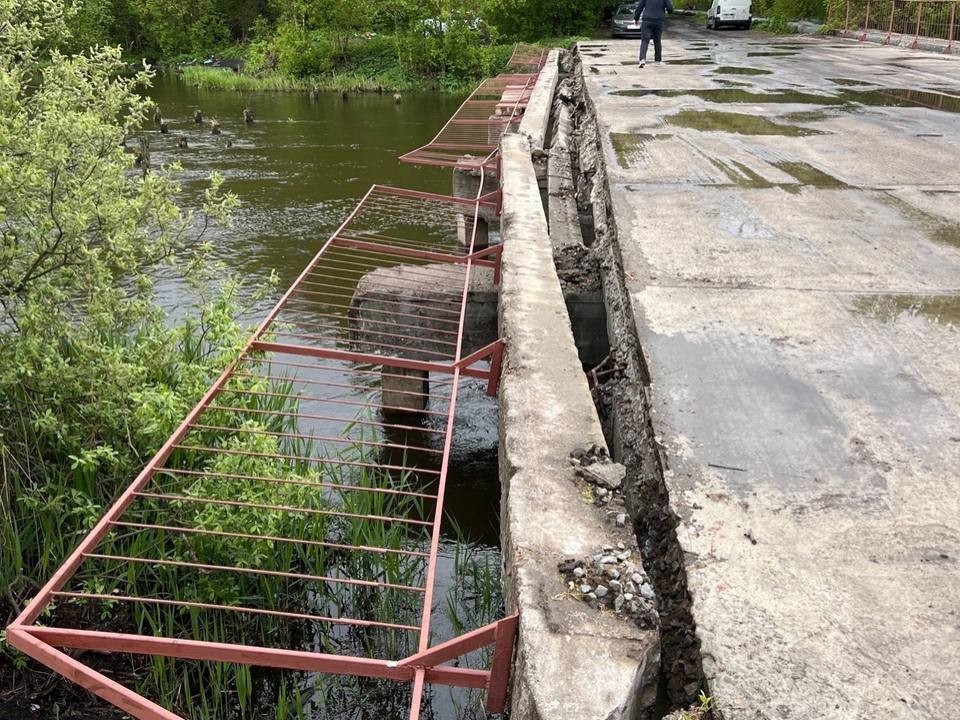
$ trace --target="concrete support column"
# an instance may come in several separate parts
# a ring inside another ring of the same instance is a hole
[[[427,371],[384,366],[381,371],[381,411],[383,415],[419,414],[426,410],[429,398],[429,375]]]
[[[452,192],[453,196],[473,199],[477,197],[480,190],[480,182],[481,174],[478,169],[466,167],[455,167],[453,171]],[[482,194],[487,194],[496,190],[498,186],[496,179],[489,173],[484,173]],[[477,158],[469,158],[475,160]]]
[[[472,216],[458,214],[456,219],[458,240],[465,248],[469,249],[472,234],[473,236],[473,250],[478,251],[489,247],[489,226],[486,219],[482,217],[477,218],[475,235],[473,232],[473,220]]]

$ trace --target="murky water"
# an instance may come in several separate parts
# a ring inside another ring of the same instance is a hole
[[[148,128],[152,165],[181,164],[182,206],[199,207],[210,172],[223,174],[226,189],[236,194],[242,203],[232,227],[211,229],[204,238],[213,244],[214,258],[246,281],[250,290],[263,285],[274,270],[279,276],[278,290],[251,312],[250,322],[257,321],[296,277],[373,183],[450,194],[452,181],[450,169],[417,168],[398,162],[398,156],[428,141],[457,108],[462,98],[436,94],[408,94],[397,104],[391,95],[342,96],[327,93],[314,100],[303,94],[242,94],[189,88],[173,76],[160,77],[151,92],[169,126],[169,134]],[[499,567],[497,446],[496,405],[480,383],[466,383],[460,395],[448,481],[444,540],[439,561],[433,629],[434,643],[458,634],[443,607],[457,584],[454,574],[456,527],[470,539],[473,556],[490,567]],[[177,318],[190,311],[190,290],[172,267],[161,272],[157,289],[160,302]],[[437,687],[432,706],[436,718],[457,715],[454,705],[463,698],[444,699],[448,691]],[[253,109],[256,120],[248,126],[242,120],[243,108]],[[212,135],[208,121],[218,119],[223,134]],[[199,125],[193,121],[194,110],[200,110],[206,123]]]

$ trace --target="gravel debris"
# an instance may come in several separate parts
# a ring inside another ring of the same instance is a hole
[[[655,593],[641,566],[630,561],[630,552],[626,551],[613,555],[608,552],[614,548],[607,546],[594,556],[577,559],[568,558],[558,564],[558,569],[564,579],[571,594],[597,609],[613,612],[619,617],[634,622],[637,626],[645,629],[656,626],[658,622]]]

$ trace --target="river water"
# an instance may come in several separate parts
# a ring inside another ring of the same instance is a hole
[[[373,183],[450,194],[451,170],[400,164],[398,156],[428,141],[460,104],[460,97],[431,93],[407,93],[398,104],[391,95],[355,95],[323,94],[315,99],[300,93],[245,93],[190,88],[172,74],[158,77],[151,92],[169,126],[168,135],[147,127],[152,165],[180,164],[181,206],[196,209],[201,203],[208,176],[216,170],[225,178],[225,189],[235,193],[241,202],[231,227],[209,229],[204,238],[212,243],[214,259],[223,263],[224,270],[241,275],[249,291],[264,285],[274,271],[280,282],[269,298],[256,306],[249,320],[255,324],[296,277]],[[499,569],[499,545],[496,405],[477,383],[466,387],[459,404],[448,481],[444,538],[439,561],[434,626],[434,643],[457,634],[444,608],[450,589],[458,583],[453,572],[457,541],[454,525],[471,540],[469,550],[480,565]],[[190,312],[191,291],[173,266],[159,274],[157,297],[175,319]],[[431,710],[439,718],[459,716],[462,698],[438,687]],[[255,122],[247,126],[242,119],[243,108],[253,109]],[[217,119],[223,134],[212,135],[208,122]],[[204,125],[194,123],[194,111],[203,113]]]

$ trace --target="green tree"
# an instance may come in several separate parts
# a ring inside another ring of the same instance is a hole
[[[123,141],[137,132],[150,106],[136,89],[151,79],[146,69],[127,77],[118,48],[100,48],[69,56],[57,48],[69,46],[75,14],[58,0],[0,0],[0,553],[0,584],[8,589],[7,599],[22,597],[57,565],[104,506],[188,409],[241,341],[241,328],[233,321],[236,285],[226,282],[222,293],[211,296],[202,289],[211,272],[203,261],[202,234],[211,221],[225,219],[235,202],[216,177],[208,190],[205,213],[185,213],[174,202],[178,187],[169,171],[137,172]],[[188,268],[203,306],[197,320],[173,327],[152,298],[151,274],[155,265],[174,260]]]

